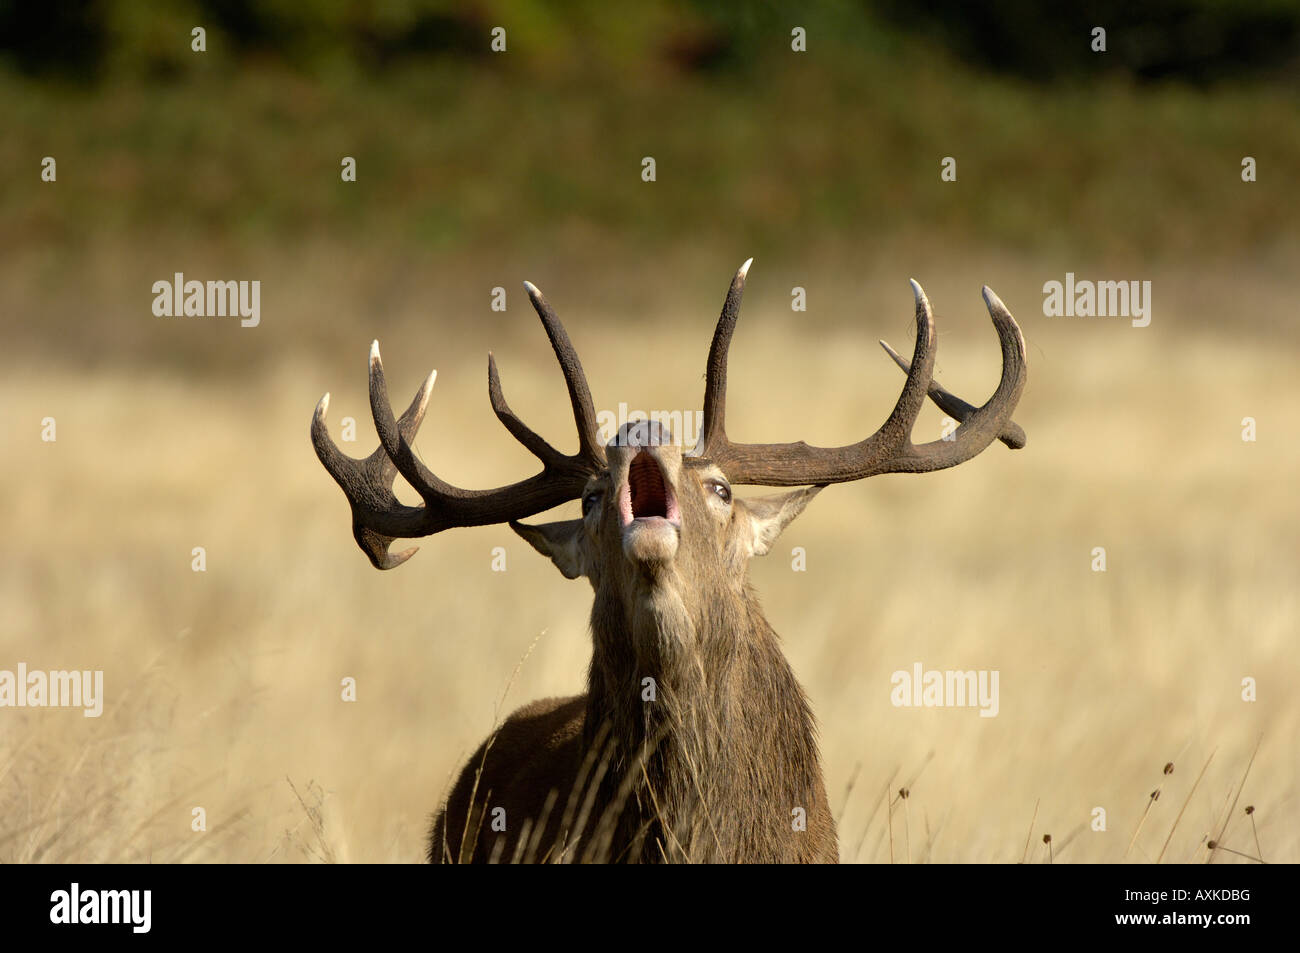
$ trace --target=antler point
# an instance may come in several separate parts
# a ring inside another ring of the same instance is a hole
[[[989,286],[985,285],[982,288],[982,296],[988,308],[997,308],[1003,310],[1007,310],[1000,298],[996,295]]]

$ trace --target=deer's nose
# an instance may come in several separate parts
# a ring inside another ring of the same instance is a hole
[[[623,424],[609,442],[608,448],[646,448],[674,445],[674,440],[670,431],[656,420],[637,419]]]

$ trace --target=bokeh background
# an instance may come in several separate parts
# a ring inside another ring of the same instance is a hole
[[[1030,440],[936,475],[882,477],[824,492],[752,575],[820,721],[824,766],[846,861],[1206,861],[1208,838],[1263,860],[1300,860],[1297,421],[1300,9],[1282,1],[971,5],[874,0],[799,5],[744,2],[332,2],[0,3],[0,513],[0,668],[104,669],[105,712],[0,709],[0,861],[413,861],[447,782],[499,717],[530,698],[583,689],[590,597],[500,526],[441,534],[397,572],[375,573],[351,541],[345,500],[317,463],[306,435],[312,407],[331,390],[331,425],[356,417],[358,456],[375,446],[366,404],[366,348],[379,337],[395,401],[404,401],[432,366],[440,373],[417,450],[447,480],[475,487],[529,476],[534,462],[494,421],[485,394],[485,351],[495,351],[512,406],[564,449],[574,444],[562,382],[520,283],[534,280],[560,312],[583,358],[599,408],[698,409],[712,324],[734,268],[756,256],[731,364],[729,429],[741,440],[850,443],[884,420],[903,380],[874,342],[912,345],[910,276],[924,284],[939,316],[938,380],[978,404],[994,389],[1000,358],[978,292],[989,283],[1018,317],[1029,345],[1030,380],[1016,416]],[[1000,670],[1000,715],[891,707],[890,675],[919,661],[927,668]],[[261,280],[261,322],[154,317],[152,283],[180,271],[195,279]],[[1079,278],[1152,281],[1152,322],[1043,316],[1043,283]],[[927,407],[916,439],[937,436],[942,417]],[[340,181],[342,157],[356,157],[357,182]],[[957,159],[957,181],[940,181],[943,157]],[[44,156],[57,159],[57,182],[40,180]],[[656,158],[657,181],[641,180],[642,157]],[[1242,182],[1243,157],[1257,160],[1257,182]],[[1107,29],[1107,52],[1090,49],[1095,26]],[[791,311],[793,287],[806,288],[807,311]],[[359,700],[340,701],[340,680],[351,677]],[[206,572],[191,571],[193,547],[206,548]],[[192,28],[206,29],[206,52],[191,51]],[[793,28],[806,29],[807,52],[791,51]]]

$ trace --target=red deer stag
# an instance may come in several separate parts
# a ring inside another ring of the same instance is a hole
[[[935,350],[932,308],[914,281],[916,344],[910,364],[881,342],[907,376],[901,395],[885,423],[872,436],[845,447],[733,443],[725,429],[727,362],[749,261],[732,282],[708,354],[703,426],[697,447],[686,455],[656,423],[633,421],[602,447],[587,381],[569,336],[538,289],[525,284],[566,379],[578,434],[578,452],[565,456],[526,426],[505,403],[494,358],[488,357],[490,405],[505,428],[543,463],[540,474],[507,487],[472,491],[447,484],[427,468],[410,446],[427,408],[432,375],[399,419],[393,415],[376,341],[369,359],[370,402],[381,446],[365,460],[343,455],[326,432],[327,393],[316,409],[310,433],[319,459],[350,500],[354,537],[376,568],[392,569],[416,551],[388,552],[395,539],[427,536],[451,528],[506,523],[571,579],[585,575],[595,592],[590,624],[593,646],[586,695],[535,701],[512,714],[472,756],[434,822],[428,849],[432,861],[836,862],[838,849],[809,705],[747,580],[749,558],[769,552],[781,531],[824,486],[887,473],[934,471],[964,463],[997,439],[1017,450],[1026,436],[1011,419],[1027,376],[1022,334],[1011,314],[987,286],[982,292],[1000,340],[1003,374],[994,395],[977,409],[932,381]],[[927,395],[961,425],[947,438],[915,446],[910,432]],[[582,517],[534,526],[520,519],[580,498]],[[747,499],[733,498],[734,484],[800,488],[789,493]],[[419,493],[424,505],[407,506],[391,490],[398,473]]]

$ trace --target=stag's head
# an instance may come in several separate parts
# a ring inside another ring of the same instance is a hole
[[[381,446],[365,460],[345,456],[330,439],[324,421],[329,394],[321,399],[312,422],[312,440],[321,462],[345,491],[352,508],[354,537],[378,569],[394,568],[416,551],[389,552],[394,539],[427,536],[452,527],[507,523],[570,578],[587,577],[599,595],[628,610],[668,596],[692,613],[708,612],[716,593],[743,589],[748,559],[768,552],[782,530],[823,486],[891,472],[925,472],[961,464],[998,439],[1013,449],[1024,446],[1024,432],[1010,419],[1025,382],[1024,341],[1014,319],[988,287],[983,294],[1001,343],[1003,366],[1000,384],[986,403],[978,409],[945,390],[931,379],[935,357],[933,315],[923,290],[913,281],[917,335],[910,363],[881,342],[907,377],[893,412],[874,434],[854,444],[824,449],[803,444],[739,444],[727,438],[725,418],[727,358],[750,262],[744,263],[731,283],[708,356],[703,426],[698,445],[686,453],[657,422],[637,421],[625,425],[606,445],[598,440],[595,410],[583,370],[565,330],[539,290],[525,283],[563,371],[578,432],[578,452],[564,455],[522,423],[504,400],[495,360],[489,355],[489,398],[499,421],[543,463],[541,473],[509,486],[490,490],[464,490],[441,481],[415,454],[410,444],[426,410],[434,377],[430,375],[400,419],[392,411],[376,341],[370,356],[370,401]],[[947,438],[915,446],[910,432],[927,395],[961,425]],[[573,499],[582,500],[581,518],[528,526],[518,521]],[[396,499],[391,488],[399,472],[420,495],[424,505],[409,507]],[[732,495],[736,485],[800,488],[776,495],[745,499]],[[703,598],[682,599],[687,591]]]
[[[669,431],[655,421],[640,420],[626,423],[605,447],[606,467],[589,478],[581,494],[582,518],[536,525],[512,523],[512,527],[542,554],[547,555],[567,578],[587,577],[598,592],[603,586],[614,593],[621,604],[631,605],[658,590],[679,595],[688,590],[703,597],[741,588],[749,558],[766,553],[787,523],[797,515],[821,487],[806,487],[781,495],[744,499],[734,496],[728,474],[711,459],[684,453]],[[707,597],[690,601],[702,607],[711,603]]]

